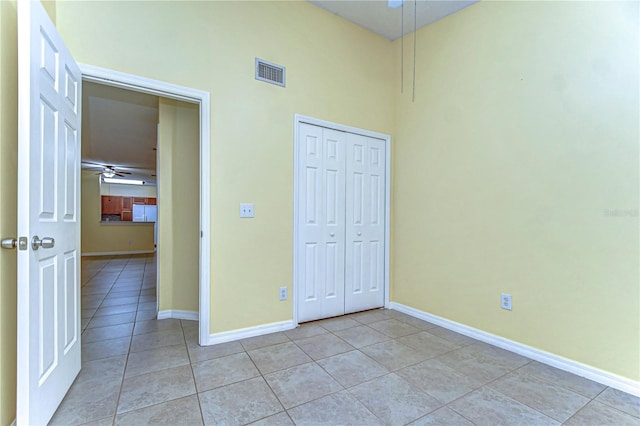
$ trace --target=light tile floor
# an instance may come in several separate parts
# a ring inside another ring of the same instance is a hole
[[[306,324],[294,330],[206,347],[197,346],[197,322],[174,320],[155,320],[155,256],[82,259],[83,368],[50,424],[139,425],[259,424],[264,425],[335,425],[340,424],[441,425],[531,425],[554,424],[581,425],[640,425],[640,399],[391,310],[376,310]]]

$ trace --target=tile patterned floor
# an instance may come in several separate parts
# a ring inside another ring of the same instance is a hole
[[[640,399],[391,310],[377,310],[305,324],[297,329],[208,347],[197,346],[197,322],[174,320],[155,321],[155,258],[151,256],[82,259],[83,369],[50,423],[54,425],[199,425],[203,424],[238,425],[333,425],[342,424],[365,425],[523,425],[564,424],[571,425],[640,425]]]

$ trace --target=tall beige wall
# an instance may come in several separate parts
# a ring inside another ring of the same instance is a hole
[[[81,176],[81,251],[83,255],[92,254],[135,252],[154,252],[154,225],[150,223],[135,223],[131,222],[121,223],[101,223],[101,206],[100,183],[94,171],[82,171]]]
[[[159,165],[158,169],[159,209],[158,262],[159,311],[174,310],[197,312],[199,308],[199,223],[200,219],[199,212],[199,128],[199,105],[160,98],[159,107],[159,134],[158,141]]]
[[[12,1],[0,1],[0,75],[0,237],[17,237],[17,232],[17,51],[17,22],[16,3]],[[17,299],[16,286],[16,251],[0,250],[0,421],[0,425],[9,425],[15,419],[16,387],[16,303]]]
[[[419,31],[416,100],[413,104],[408,93],[398,97],[393,183],[394,279],[391,300],[638,381],[640,377],[639,179],[639,137],[638,2],[481,2]],[[500,310],[500,292],[513,294],[513,311]],[[395,44],[398,63],[400,59],[399,42]],[[412,47],[405,44],[407,58]]]
[[[386,133],[393,131],[392,81],[394,77],[393,48],[390,42],[306,2],[230,2],[60,2],[57,6],[57,27],[78,61],[208,91],[212,96],[211,157],[205,160],[211,165],[211,332],[219,332],[292,319],[292,301],[278,301],[278,287],[292,285],[293,231],[293,114],[298,113]],[[287,66],[287,87],[283,88],[256,81],[253,74],[255,56]],[[256,217],[250,220],[238,218],[240,202],[254,202]]]

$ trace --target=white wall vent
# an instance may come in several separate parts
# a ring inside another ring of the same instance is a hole
[[[266,82],[285,87],[285,67],[283,66],[277,65],[258,58],[255,58],[255,79]]]

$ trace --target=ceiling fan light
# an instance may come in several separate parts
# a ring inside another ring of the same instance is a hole
[[[115,176],[115,172],[111,171],[106,171],[101,174],[106,178],[113,178]]]
[[[117,179],[105,177],[103,177],[103,182],[106,183],[120,184],[135,185],[143,185],[146,183],[145,182],[141,180],[127,179]]]

